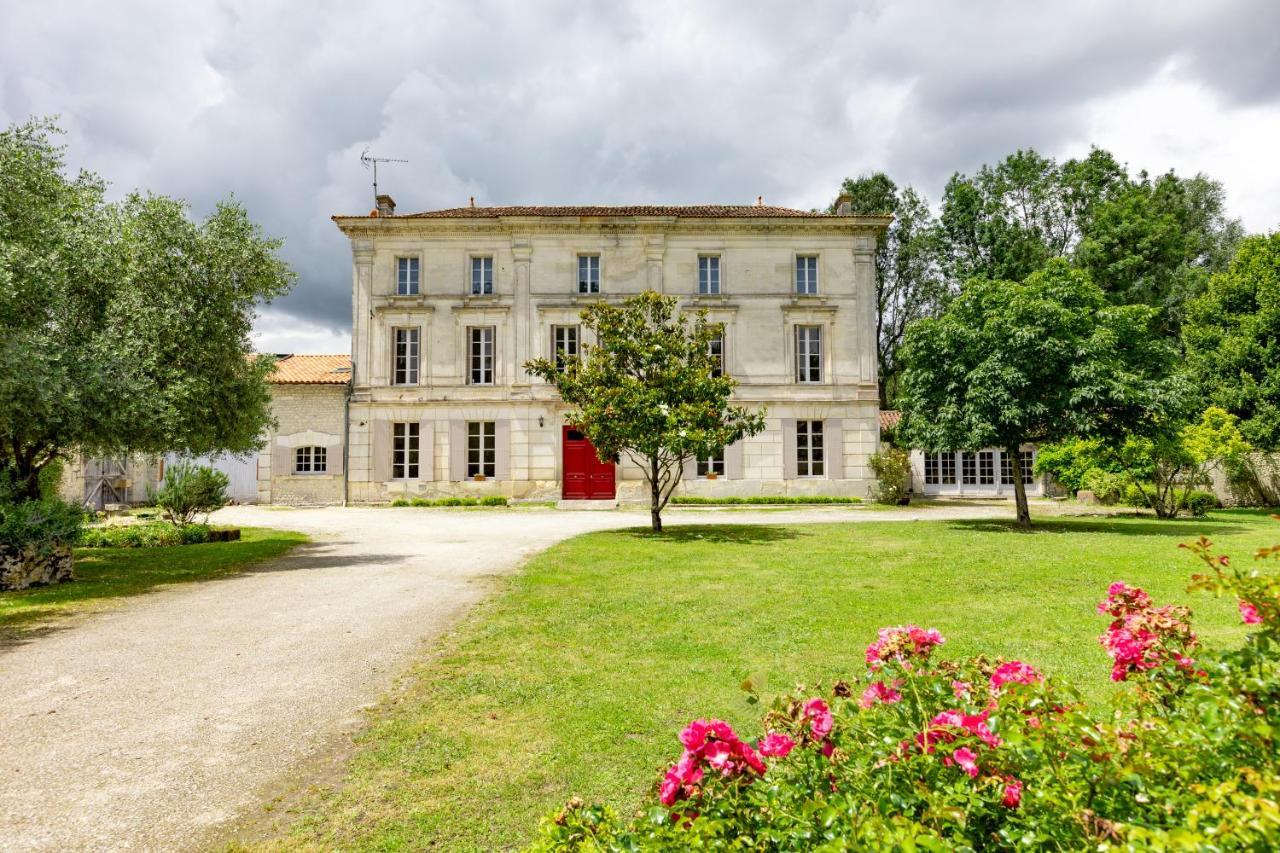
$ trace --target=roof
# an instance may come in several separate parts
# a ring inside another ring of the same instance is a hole
[[[345,385],[351,380],[351,357],[345,354],[334,355],[276,354],[275,370],[268,381],[274,384]]]
[[[901,419],[901,412],[897,410],[879,410],[879,422],[881,430],[894,429],[897,427]]]
[[[700,204],[696,205],[635,205],[613,206],[594,205],[578,206],[523,206],[459,207],[383,217],[397,219],[479,219],[507,217],[666,217],[689,218],[752,218],[842,219],[847,217],[827,213],[764,205],[730,205]],[[376,210],[364,215],[331,217],[335,219],[380,218]]]

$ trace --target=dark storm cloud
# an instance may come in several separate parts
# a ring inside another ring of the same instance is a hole
[[[1226,104],[1271,105],[1280,94],[1279,3],[1026,4],[800,3],[474,3],[441,4],[94,3],[14,6],[0,35],[0,119],[13,122],[32,114],[61,113],[74,161],[99,171],[122,190],[138,186],[188,198],[198,214],[233,192],[269,232],[287,238],[285,253],[300,273],[299,287],[275,308],[303,320],[341,329],[349,325],[350,254],[328,215],[364,212],[371,206],[369,176],[356,162],[362,149],[411,160],[379,175],[403,210],[478,203],[748,202],[760,193],[778,203],[821,206],[844,175],[881,167],[937,197],[945,178],[1029,144],[1048,149],[1077,140],[1085,112],[1097,100],[1142,86],[1165,68],[1209,88]]]

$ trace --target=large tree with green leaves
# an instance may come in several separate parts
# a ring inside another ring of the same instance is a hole
[[[899,367],[897,352],[907,327],[918,318],[935,315],[945,303],[949,292],[941,264],[942,243],[937,221],[924,197],[908,186],[900,189],[886,173],[879,172],[855,178],[846,178],[841,187],[841,195],[850,198],[853,214],[891,214],[894,218],[877,247],[875,259],[877,318],[877,352],[881,407],[893,407]]]
[[[1018,524],[1031,525],[1018,450],[1025,443],[1058,441],[1072,436],[1118,432],[1159,411],[1164,394],[1151,377],[1160,376],[1171,360],[1169,345],[1149,332],[1154,310],[1143,306],[1113,306],[1087,275],[1058,259],[1020,281],[976,279],[969,282],[938,317],[921,319],[908,330],[901,354],[903,362],[899,399],[903,415],[899,433],[909,445],[929,451],[975,450],[995,446],[1009,454],[1013,470]]]
[[[1280,451],[1280,232],[1245,239],[1227,270],[1211,277],[1203,295],[1189,303],[1187,322],[1183,328],[1187,367],[1208,401],[1240,417],[1240,430],[1255,447]]]
[[[641,469],[649,489],[652,529],[662,531],[661,513],[682,476],[684,463],[691,458],[709,456],[764,429],[764,414],[729,404],[737,382],[721,371],[718,356],[711,355],[711,343],[720,330],[700,312],[690,319],[677,313],[677,298],[646,291],[616,306],[601,302],[590,305],[580,313],[583,325],[595,339],[595,345],[584,346],[582,356],[532,360],[526,364],[527,371],[553,384],[569,407],[564,417],[586,435],[603,461],[623,453]]]
[[[117,202],[107,201],[104,181],[90,173],[67,176],[56,125],[44,119],[0,131],[0,475],[19,499],[37,498],[40,471],[77,449],[93,453],[184,451],[196,454],[221,450],[244,452],[256,448],[270,416],[266,377],[272,368],[269,359],[252,360],[249,336],[256,305],[286,292],[294,277],[277,253],[280,241],[265,238],[238,203],[222,202],[204,222],[194,222],[182,201],[136,192]]]

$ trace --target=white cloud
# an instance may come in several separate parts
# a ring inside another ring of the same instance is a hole
[[[345,328],[338,328],[302,319],[294,315],[267,308],[260,311],[252,336],[253,347],[256,352],[283,354],[336,354],[351,353],[351,344],[349,334]]]

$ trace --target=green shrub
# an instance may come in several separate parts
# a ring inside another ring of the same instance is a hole
[[[845,496],[782,496],[710,497],[687,495],[681,495],[671,498],[671,503],[682,505],[815,505],[838,504],[859,504],[863,501],[859,497]]]
[[[886,444],[881,450],[870,457],[869,462],[877,480],[873,495],[876,501],[884,504],[897,505],[908,499],[911,475],[910,456],[908,451]]]
[[[409,498],[398,498],[391,502],[391,507],[415,507],[419,508],[444,507],[508,506],[508,498],[501,496],[488,496],[480,498],[470,497],[448,497],[436,499],[431,499],[419,497]]]
[[[1280,598],[1280,575],[1236,566],[1203,539],[1186,545],[1209,569],[1194,576],[1189,589],[1231,595],[1251,632],[1239,647],[1218,651],[1199,648],[1186,607],[1158,606],[1145,591],[1116,581],[1098,608],[1109,623],[1099,641],[1111,658],[1111,678],[1125,687],[1107,704],[1093,708],[1071,688],[1019,661],[935,660],[941,634],[912,625],[884,628],[866,651],[867,670],[860,678],[780,696],[764,712],[756,737],[746,741],[726,721],[698,719],[672,740],[672,766],[653,784],[646,807],[625,820],[610,809],[575,800],[543,822],[533,851],[757,850],[1264,850],[1280,848]],[[1280,558],[1280,545],[1258,551],[1258,559]]]
[[[1220,503],[1216,495],[1211,492],[1196,489],[1189,494],[1185,503],[1186,509],[1195,517],[1204,517],[1208,511],[1219,507]]]
[[[16,549],[35,544],[42,549],[75,543],[78,539],[85,520],[85,512],[80,506],[53,498],[47,498],[42,500],[11,503],[0,503],[0,545]]]
[[[177,462],[167,467],[163,481],[152,497],[156,505],[162,509],[166,518],[175,525],[182,526],[190,524],[198,513],[210,513],[226,505],[228,501],[227,489],[229,485],[229,478],[225,473],[209,467],[187,462]]]
[[[483,506],[508,506],[508,499],[501,496],[487,496],[480,499],[479,503]]]
[[[1033,472],[1038,475],[1049,475],[1071,495],[1082,489],[1090,489],[1086,482],[1087,475],[1093,470],[1117,474],[1121,472],[1113,455],[1107,454],[1101,442],[1093,439],[1074,439],[1052,444],[1046,444],[1038,449]]]
[[[1081,488],[1092,492],[1097,500],[1104,505],[1111,505],[1120,501],[1125,495],[1128,486],[1125,475],[1094,467],[1088,470],[1083,476]]]
[[[163,520],[125,525],[109,525],[84,529],[80,541],[81,547],[104,548],[109,547],[130,548],[165,547],[209,542],[214,534],[212,528],[204,524],[190,524],[179,526]]]

